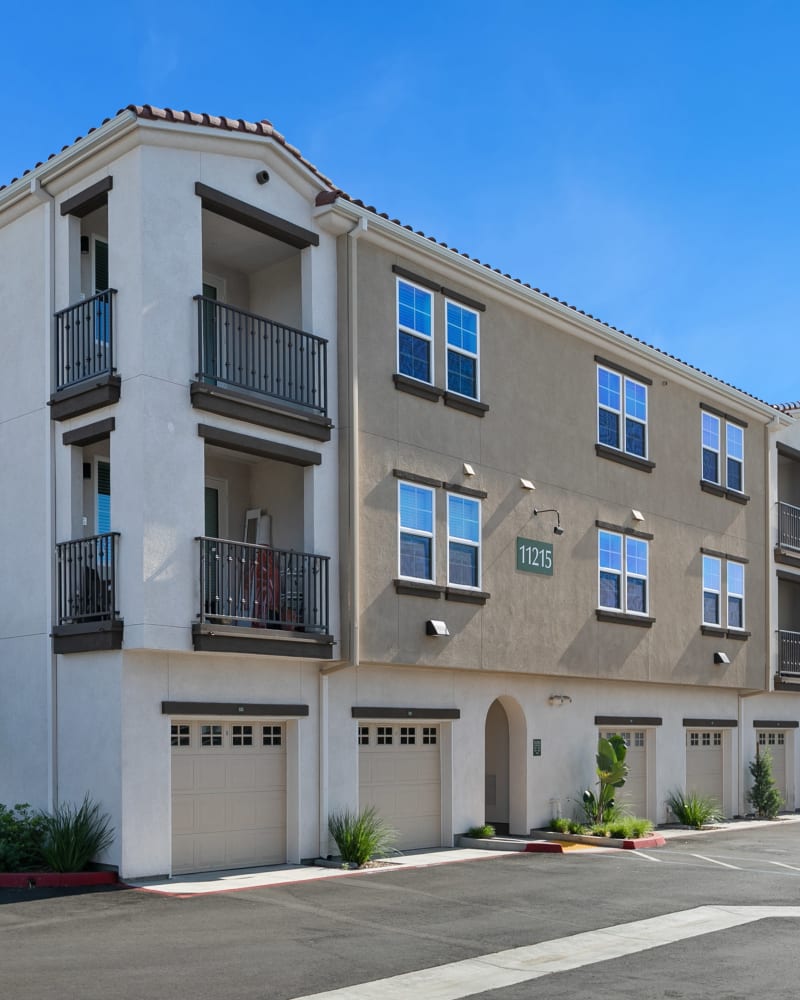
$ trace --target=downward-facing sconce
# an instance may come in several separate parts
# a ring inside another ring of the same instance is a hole
[[[564,534],[564,530],[561,526],[560,521],[560,514],[558,510],[554,508],[538,509],[534,507],[533,514],[537,516],[544,513],[556,513],[557,518],[557,522],[553,530],[554,534],[560,536]]]
[[[548,697],[548,704],[552,706],[561,706],[565,704],[572,704],[572,699],[569,695],[559,694],[554,694]]]

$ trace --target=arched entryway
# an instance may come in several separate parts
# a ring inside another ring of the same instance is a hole
[[[526,729],[524,713],[518,703],[512,698],[504,696],[493,701],[487,712],[485,727],[485,821],[493,825],[498,833],[527,834],[527,780]]]

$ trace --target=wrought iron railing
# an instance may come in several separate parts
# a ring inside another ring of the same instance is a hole
[[[99,621],[109,621],[120,617],[116,604],[116,578],[117,552],[119,533],[113,532],[56,544],[57,614],[57,625],[63,625]]]
[[[800,549],[800,507],[784,502],[779,502],[778,506],[779,514],[779,545],[785,548]]]
[[[114,369],[114,336],[113,305],[116,289],[108,289],[55,313],[54,373],[55,389],[59,390],[99,375],[112,373]]]
[[[327,341],[319,337],[230,306],[210,298],[197,295],[199,372],[197,377],[205,383],[222,385],[257,393],[299,406],[322,415],[327,415]]]
[[[779,673],[800,675],[800,632],[784,630],[778,630],[778,637]]]
[[[201,603],[200,618],[202,622],[266,628],[292,629],[328,633],[329,623],[329,557],[207,537],[200,537],[200,583]]]

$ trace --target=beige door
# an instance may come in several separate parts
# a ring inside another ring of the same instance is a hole
[[[606,738],[614,734],[620,735],[625,742],[627,749],[626,760],[629,770],[624,786],[618,790],[615,801],[629,816],[647,817],[647,730],[622,730],[620,731],[604,731],[600,734]]]
[[[723,733],[718,730],[686,730],[686,791],[713,798],[722,809],[724,801],[723,792]]]
[[[439,728],[435,725],[398,725],[387,723],[359,726],[359,799],[361,807],[374,806],[379,816],[399,833],[395,846],[401,850],[441,846],[441,793]]]
[[[286,759],[284,725],[272,722],[229,723],[205,721],[175,722],[171,727],[172,761],[172,831],[173,873],[278,864],[286,861]]]
[[[787,809],[791,808],[787,791],[785,732],[778,730],[757,730],[756,738],[759,751],[769,751],[772,758],[772,771],[776,786],[784,800],[784,804],[782,808]]]

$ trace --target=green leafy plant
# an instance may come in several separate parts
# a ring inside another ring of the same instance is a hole
[[[586,826],[573,819],[562,817],[558,817],[550,820],[549,829],[554,832],[569,834],[582,834],[586,833]]]
[[[757,745],[755,759],[748,764],[753,781],[752,787],[747,793],[747,799],[752,805],[758,817],[772,819],[776,818],[783,803],[783,799],[776,785],[772,770],[772,757],[769,750],[761,751]]]
[[[604,828],[607,832],[607,836],[620,839],[634,839],[642,837],[649,833],[653,830],[653,824],[649,819],[641,817],[626,816],[620,817],[607,823]]]
[[[329,832],[336,844],[343,862],[361,867],[374,858],[387,855],[397,838],[397,833],[379,817],[374,807],[369,806],[356,813],[346,809],[330,814],[328,822]]]
[[[40,848],[44,833],[45,816],[33,810],[28,803],[21,803],[9,808],[0,803],[0,871],[9,872],[25,871],[41,866],[42,862]]]
[[[484,825],[474,826],[467,831],[466,836],[473,839],[485,839],[494,837],[496,834],[495,828],[490,824],[482,824]]]
[[[679,822],[696,829],[700,829],[703,825],[717,821],[723,817],[717,800],[710,796],[705,796],[693,791],[685,793],[677,789],[669,793],[666,800],[670,810],[675,815]]]
[[[41,845],[41,855],[47,865],[56,872],[76,872],[84,870],[89,861],[112,843],[114,832],[107,814],[101,813],[99,805],[91,800],[88,793],[79,807],[64,802],[50,815],[44,816],[44,833]]]
[[[598,789],[596,793],[590,789],[584,790],[582,798],[583,809],[589,824],[599,825],[620,815],[620,810],[615,805],[616,789],[624,785],[629,769],[625,761],[627,748],[622,737],[613,733],[609,738],[599,737],[596,758],[596,772],[598,779]]]

